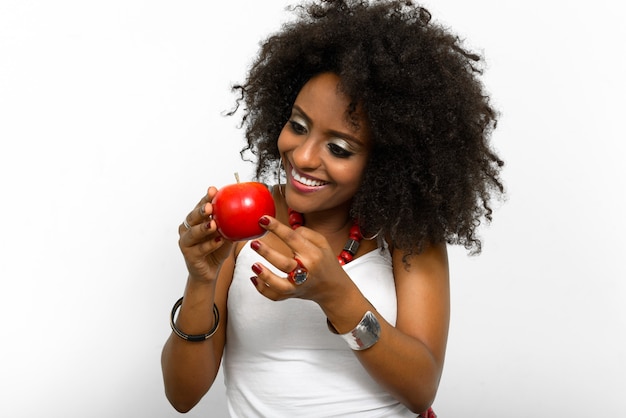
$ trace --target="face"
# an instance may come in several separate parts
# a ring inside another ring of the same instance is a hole
[[[370,137],[366,121],[357,113],[356,125],[348,119],[347,115],[350,99],[338,91],[339,77],[332,73],[323,73],[314,77],[305,84],[296,98],[289,121],[282,130],[278,140],[278,147],[283,159],[287,176],[286,193],[287,204],[296,211],[307,213],[333,210],[348,211],[351,200],[359,187],[368,156],[370,145]]]

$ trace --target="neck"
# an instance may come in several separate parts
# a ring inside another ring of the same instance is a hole
[[[339,233],[345,236],[345,231],[350,228],[353,222],[348,213],[349,212],[327,211],[321,212],[314,212],[303,214],[306,227],[325,235],[331,235]]]

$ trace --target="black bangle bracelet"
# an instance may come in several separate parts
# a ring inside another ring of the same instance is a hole
[[[212,328],[208,333],[204,334],[194,335],[190,335],[183,332],[175,326],[175,314],[178,309],[182,304],[183,300],[182,296],[174,305],[171,312],[170,324],[173,331],[177,336],[187,341],[194,342],[201,342],[206,340],[214,335],[218,328],[219,324],[219,311],[215,303],[213,304],[214,324]]]

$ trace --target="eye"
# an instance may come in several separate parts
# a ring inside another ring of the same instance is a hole
[[[307,128],[305,124],[297,119],[298,118],[292,118],[288,122],[293,132],[299,135],[303,135],[307,133]]]
[[[347,158],[353,155],[354,153],[339,145],[335,143],[328,143],[328,148],[333,155],[339,158]]]

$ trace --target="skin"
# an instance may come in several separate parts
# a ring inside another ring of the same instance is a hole
[[[211,202],[217,190],[212,186],[187,218],[191,228],[179,227],[179,242],[189,273],[177,325],[188,334],[202,334],[213,326],[212,304],[216,304],[222,315],[220,327],[213,337],[203,343],[189,343],[172,334],[165,344],[162,355],[162,365],[166,394],[173,406],[181,412],[190,410],[210,388],[218,371],[225,343],[227,293],[232,279],[236,255],[243,245],[249,245],[268,262],[251,266],[252,283],[261,295],[272,300],[299,298],[316,302],[340,334],[352,330],[367,310],[374,312],[381,325],[381,339],[368,350],[353,352],[367,372],[401,402],[416,413],[426,411],[434,399],[443,368],[449,320],[449,283],[446,245],[433,246],[404,260],[402,250],[392,248],[393,266],[398,305],[396,327],[389,324],[364,297],[336,260],[343,247],[352,223],[348,212],[351,198],[358,188],[368,155],[370,139],[366,121],[361,117],[357,127],[345,118],[350,100],[337,90],[339,78],[335,74],[325,73],[313,78],[303,87],[294,104],[292,115],[279,136],[278,145],[288,174],[283,193],[274,193],[277,209],[276,218],[264,217],[259,222],[270,233],[250,243],[234,243],[222,240],[211,217]],[[284,278],[295,267],[294,254],[309,271],[308,281],[296,287]],[[304,213],[306,226],[293,230],[287,223],[287,206]],[[376,242],[363,240],[356,257],[376,249]],[[276,275],[266,268],[270,263],[286,273],[283,277]],[[304,178],[315,182],[313,186],[304,186],[299,182]],[[298,175],[292,176],[292,167]]]

